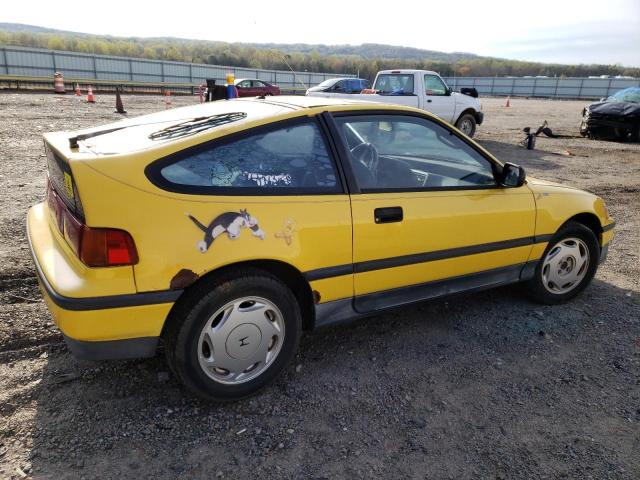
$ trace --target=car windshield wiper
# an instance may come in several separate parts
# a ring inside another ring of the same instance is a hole
[[[179,138],[185,136],[190,135],[212,128],[229,123],[241,120],[247,117],[246,112],[233,112],[204,117],[200,117],[170,126],[152,133],[148,138],[152,140],[159,140]]]
[[[245,118],[247,114],[240,111],[231,113],[185,119],[178,119],[183,121],[182,122],[153,133],[148,137],[154,140],[166,138],[173,138],[189,134],[193,134],[206,129]],[[134,124],[130,124],[108,129],[96,131],[86,134],[80,134],[69,138],[69,145],[71,149],[79,148],[78,142],[124,129],[155,124],[167,123],[167,120],[157,122]],[[168,130],[179,127],[177,131],[187,130],[181,135],[170,136]]]

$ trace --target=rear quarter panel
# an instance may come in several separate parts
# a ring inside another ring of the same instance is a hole
[[[171,289],[172,281],[180,283],[176,275],[182,271],[182,278],[196,278],[218,268],[238,262],[254,260],[274,260],[288,263],[302,272],[330,266],[350,264],[352,260],[352,243],[350,202],[347,195],[243,196],[229,196],[189,195],[167,192],[154,186],[145,178],[147,185],[144,189],[137,187],[144,180],[132,177],[130,184],[111,178],[90,166],[90,162],[76,162],[73,166],[89,226],[120,228],[131,233],[138,250],[139,262],[134,268],[136,287],[139,292],[166,290]],[[225,232],[215,239],[208,250],[201,252],[204,234],[188,216],[192,216],[206,226],[223,213],[238,213],[244,208],[256,221],[263,235],[255,236],[250,228],[241,228],[235,238]],[[313,282],[311,286],[319,292],[322,301],[348,297],[354,292],[351,275],[345,276]],[[145,174],[136,169],[130,172],[133,177]]]

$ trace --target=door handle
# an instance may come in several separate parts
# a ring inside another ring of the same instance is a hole
[[[376,224],[399,222],[403,221],[403,211],[401,207],[384,207],[382,208],[376,208],[374,211],[374,218]]]
[[[431,103],[433,101],[431,99],[427,99],[427,103]]]

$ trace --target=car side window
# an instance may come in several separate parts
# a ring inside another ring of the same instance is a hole
[[[291,126],[283,127],[260,133],[250,134],[232,141],[196,147],[194,151],[180,154],[159,169],[159,173],[163,180],[171,185],[171,189],[188,192],[191,186],[200,193],[207,191],[224,193],[230,189],[240,190],[239,194],[252,194],[251,190],[271,192],[284,192],[336,193],[341,190],[335,169],[320,129],[313,121],[307,121]]]
[[[250,88],[251,86],[251,81],[249,80],[245,80],[241,82],[239,82],[236,86],[239,88]]]
[[[350,163],[360,190],[368,191],[442,189],[489,188],[497,186],[494,176],[492,162],[448,129],[435,122],[425,118],[400,115],[380,115],[338,116],[336,121],[350,152],[349,157]]]
[[[428,74],[424,76],[426,94],[428,95],[441,96],[446,95],[447,90],[445,85],[441,79],[434,75],[430,75]]]
[[[261,88],[265,87],[265,84],[261,81],[257,80],[253,80],[255,81],[252,81],[252,86],[255,88]]]

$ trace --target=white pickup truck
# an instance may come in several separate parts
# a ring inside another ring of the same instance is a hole
[[[400,70],[386,70],[378,72],[373,87],[374,93],[351,94],[328,91],[315,91],[307,90],[306,96],[339,97],[359,100],[406,105],[419,108],[430,112],[454,125],[469,137],[474,137],[476,126],[482,123],[483,119],[480,102],[477,98],[477,92],[472,89],[465,94],[452,91],[435,71],[402,69]]]

